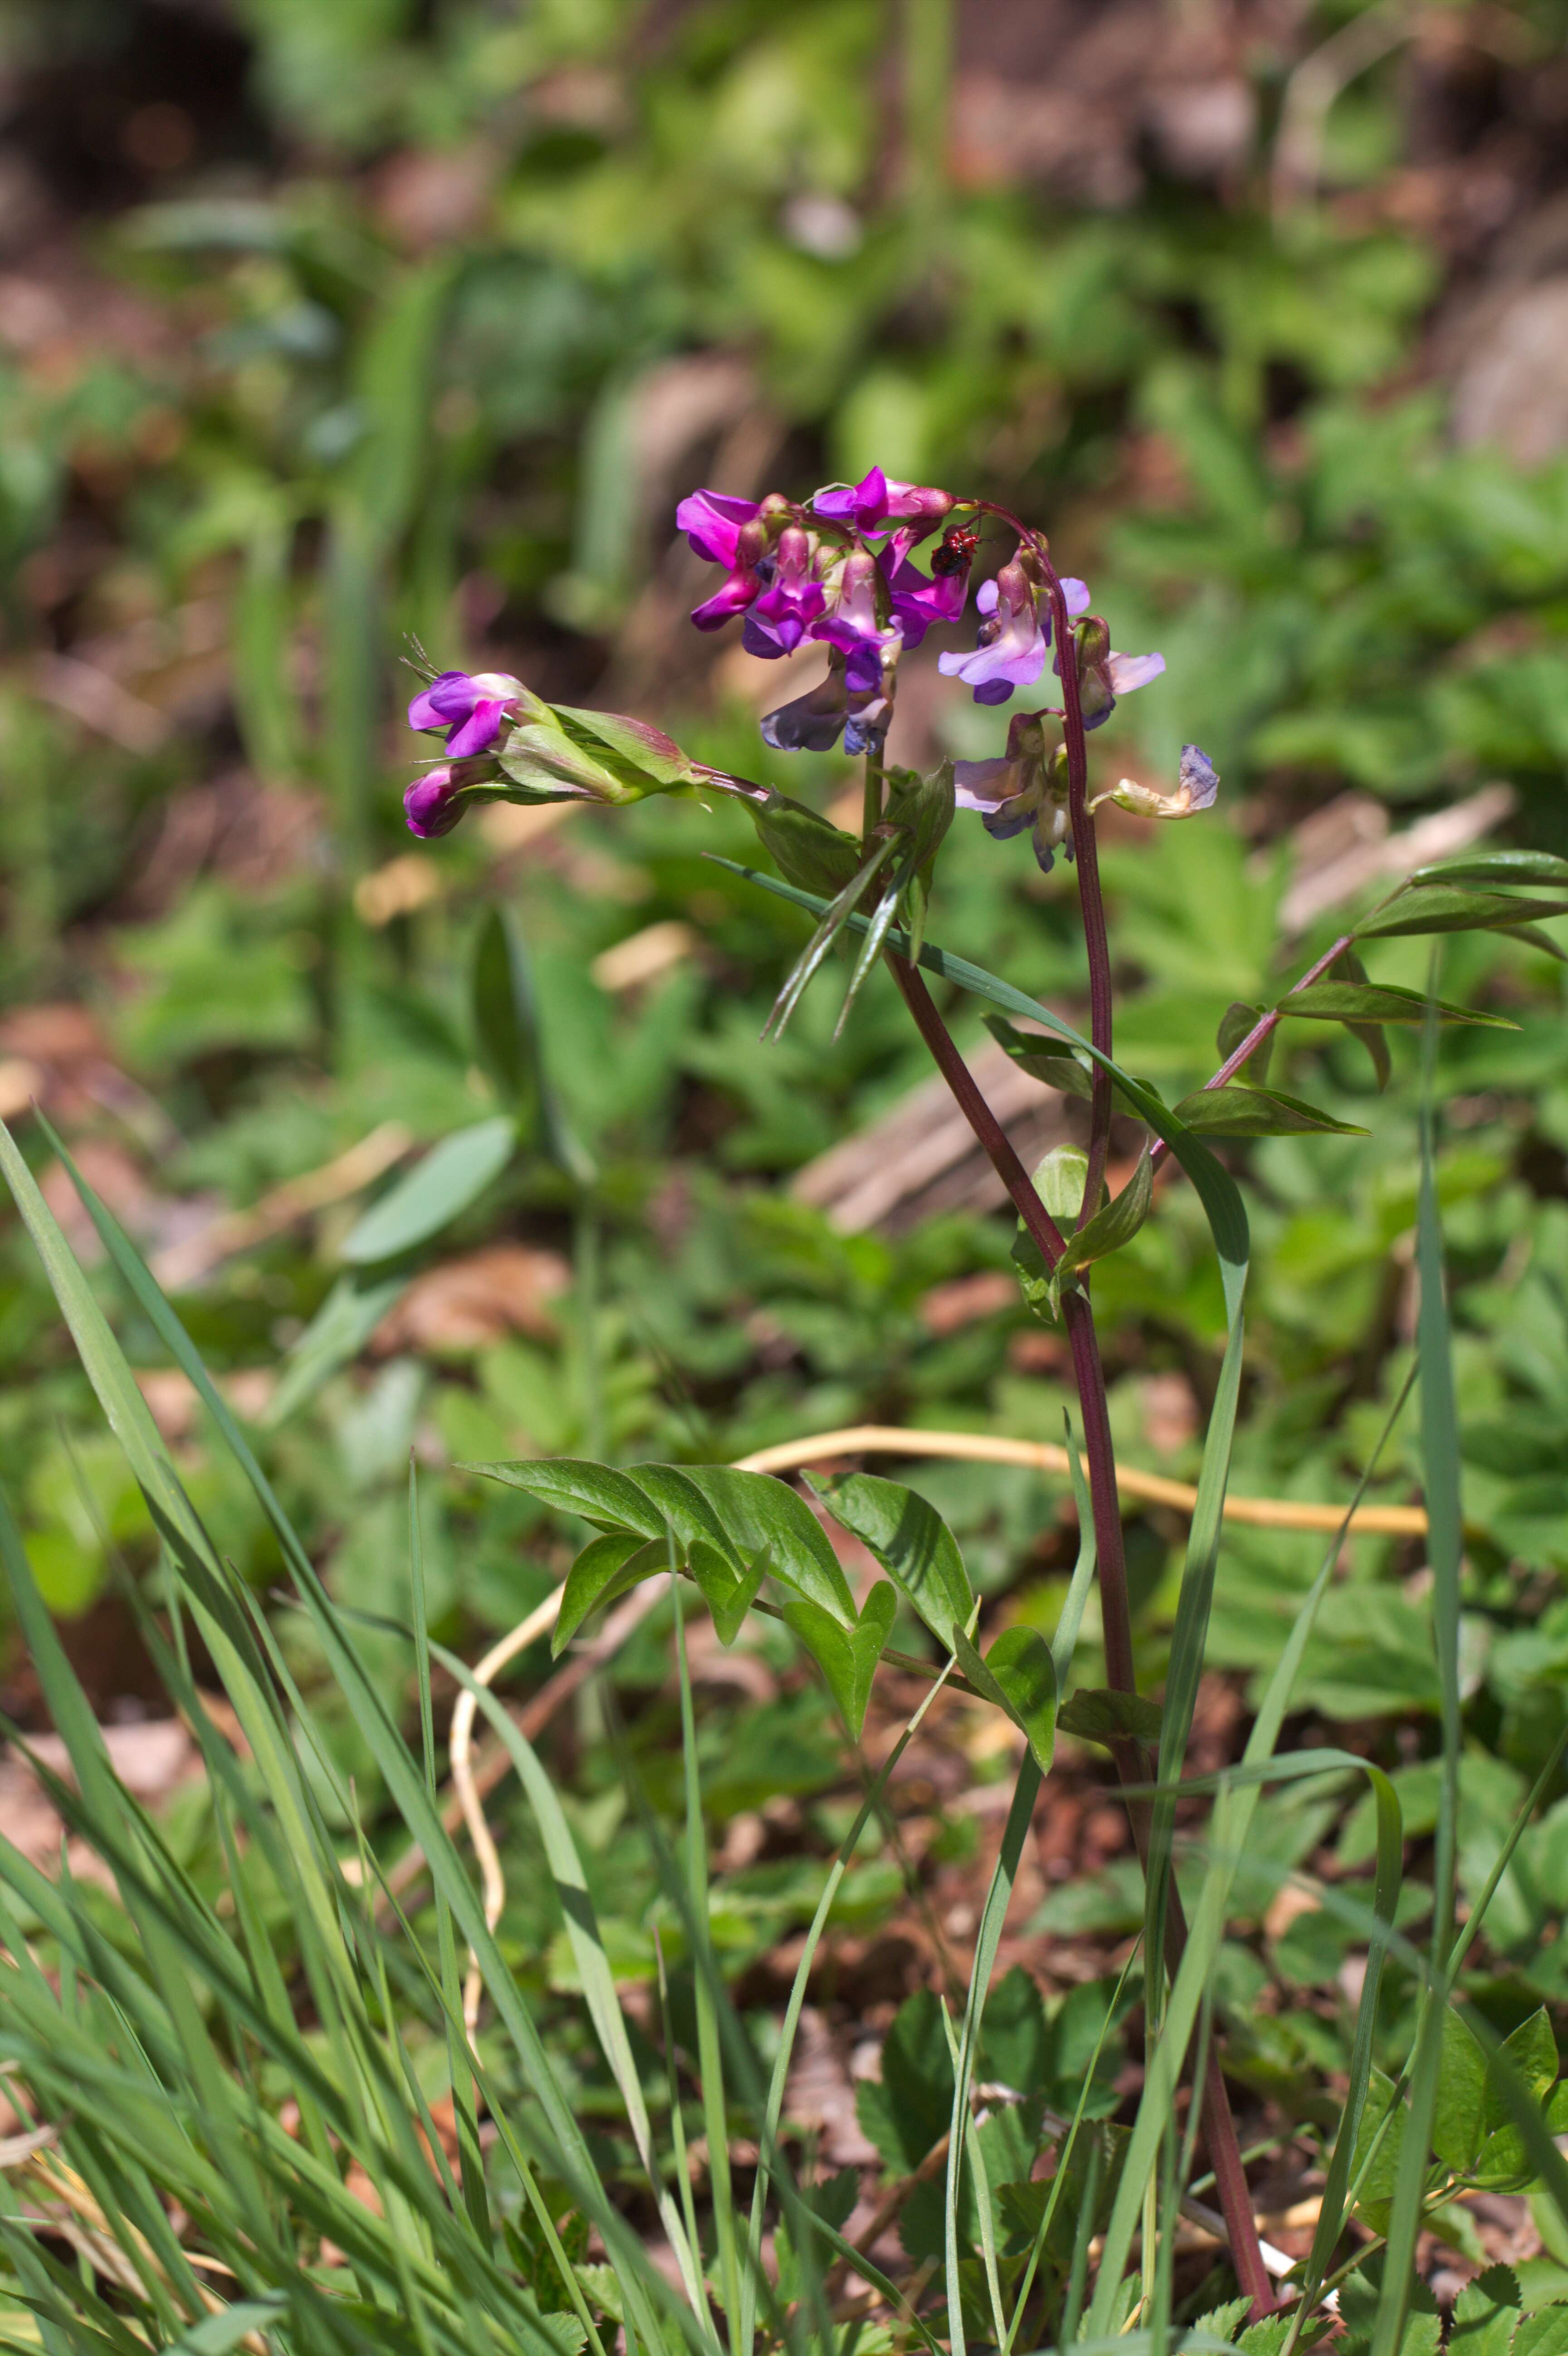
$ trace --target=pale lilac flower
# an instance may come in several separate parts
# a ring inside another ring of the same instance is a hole
[[[1017,687],[1032,684],[1043,670],[1049,642],[1041,625],[1036,590],[1016,560],[1004,566],[995,579],[981,583],[976,603],[983,617],[974,653],[944,652],[937,659],[941,674],[962,679],[973,691],[976,702],[991,705],[1007,701]]]
[[[1006,755],[984,760],[954,763],[955,807],[980,814],[987,831],[997,840],[1010,840],[1028,829],[1032,830],[1034,853],[1042,872],[1051,872],[1057,848],[1072,857],[1064,765],[1047,756],[1043,726],[1044,712],[1014,713],[1010,723]]]
[[[811,534],[792,524],[782,532],[773,559],[762,559],[756,569],[766,584],[747,614],[742,638],[747,651],[768,660],[792,652],[799,645],[808,625],[823,614],[826,603],[825,588],[811,574],[815,548]]]
[[[955,503],[952,494],[935,487],[921,487],[887,477],[881,468],[874,466],[857,486],[834,485],[817,490],[811,502],[816,514],[845,523],[862,532],[881,530],[891,522],[922,519],[935,523],[949,513]]]
[[[498,738],[507,707],[526,693],[520,681],[510,675],[496,673],[471,674],[455,670],[441,673],[411,701],[408,714],[409,725],[417,732],[453,730],[446,743],[449,755],[455,760],[487,750]]]
[[[1081,710],[1085,732],[1101,727],[1113,712],[1118,697],[1148,684],[1166,671],[1165,659],[1158,653],[1138,656],[1124,655],[1110,648],[1108,629],[1102,617],[1091,616],[1075,634],[1078,653]],[[1061,675],[1060,651],[1052,668]]]

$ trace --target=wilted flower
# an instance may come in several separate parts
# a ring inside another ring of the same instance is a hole
[[[1016,712],[1010,721],[1006,755],[987,760],[955,762],[954,771],[955,807],[979,813],[987,832],[998,840],[1011,839],[1028,828],[1032,829],[1034,853],[1042,871],[1050,873],[1058,847],[1072,858],[1065,766],[1060,749],[1048,755],[1043,724],[1045,712]]]
[[[820,489],[813,496],[812,508],[818,516],[849,524],[862,532],[880,530],[890,522],[924,520],[929,524],[942,520],[956,503],[952,494],[939,488],[920,487],[887,477],[881,468],[874,466],[857,486],[834,485]]]
[[[807,625],[822,615],[827,601],[823,584],[813,577],[814,538],[793,523],[782,531],[773,558],[762,560],[756,569],[765,584],[746,616],[742,642],[748,652],[770,660],[791,652],[800,644]]]
[[[975,603],[984,617],[973,654],[944,653],[938,657],[938,669],[945,676],[957,676],[972,688],[976,702],[993,706],[1008,701],[1015,688],[1032,684],[1041,674],[1050,643],[1051,611],[1017,557],[992,580],[981,583]],[[1080,614],[1087,607],[1089,592],[1082,582],[1071,579],[1062,582],[1069,615]]]
[[[1092,810],[1109,801],[1136,815],[1169,819],[1181,819],[1210,809],[1215,801],[1220,777],[1210,757],[1195,744],[1182,747],[1177,788],[1169,795],[1129,778],[1123,778],[1116,787],[1099,796],[1087,806]]]
[[[857,644],[851,652],[831,647],[827,676],[817,687],[763,717],[760,725],[763,741],[775,751],[830,751],[842,734],[845,752],[853,755],[871,751],[885,734],[892,713],[892,690],[900,643],[896,632],[887,634],[887,645],[874,648]]]
[[[508,708],[526,695],[522,683],[511,675],[496,673],[471,674],[455,669],[439,674],[410,703],[408,714],[409,726],[421,733],[451,729],[446,749],[451,758],[459,759],[488,750],[499,735]]]

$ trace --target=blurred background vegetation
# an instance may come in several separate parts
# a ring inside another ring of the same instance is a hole
[[[831,806],[847,764],[764,755],[754,719],[780,675],[685,619],[701,571],[671,530],[675,501],[699,481],[739,494],[856,477],[872,461],[1008,501],[1050,530],[1063,569],[1088,575],[1121,646],[1162,648],[1168,677],[1094,741],[1103,762],[1168,774],[1183,740],[1207,746],[1224,776],[1221,811],[1200,827],[1109,830],[1122,1054],[1169,1097],[1214,1063],[1214,1031],[1233,1001],[1256,1001],[1339,928],[1338,911],[1422,853],[1483,834],[1568,851],[1568,7],[1561,0],[5,0],[0,7],[0,1111],[21,1123],[62,1217],[71,1215],[46,1144],[25,1118],[37,1099],[176,1295],[347,1603],[400,1615],[402,1482],[411,1444],[427,1463],[576,1450],[709,1459],[861,1418],[1060,1438],[1063,1368],[1052,1336],[1029,1324],[988,1175],[944,1129],[891,990],[876,981],[833,1040],[834,991],[809,1000],[783,1046],[756,1037],[801,923],[704,860],[752,837],[732,813],[667,806],[618,819],[495,809],[434,847],[402,831],[412,637],[442,666],[505,667],[547,694],[638,709],[705,755]],[[1467,1877],[1483,1879],[1507,1821],[1568,1714],[1568,1037],[1558,967],[1545,948],[1467,935],[1445,959],[1444,992],[1497,1008],[1519,1029],[1444,1044],[1442,1170],[1455,1258],[1468,1515]],[[1345,1494],[1410,1357],[1414,1058],[1385,1093],[1352,1041],[1291,1033],[1304,1092],[1372,1130],[1360,1139],[1276,1140],[1242,1156],[1259,1245],[1238,1490]],[[99,1708],[112,1721],[164,1708],[112,1585],[114,1565],[151,1570],[152,1528],[13,1224],[0,1265],[0,1469]],[[1217,1364],[1223,1313],[1193,1204],[1173,1190],[1096,1288],[1127,1461],[1188,1472]],[[1436,1703],[1420,1547],[1361,1544],[1311,1654],[1302,1708],[1400,1767],[1418,1836]],[[814,1688],[762,1645],[752,1689],[712,1697],[720,1817],[773,1807],[770,1832],[736,1854],[733,1948],[753,1957],[805,1904],[790,1878],[744,1881],[770,1840],[782,1857],[826,1839],[838,1743]],[[1070,1010],[1081,991],[1071,874],[955,829],[932,919],[934,934]],[[438,1633],[478,1644],[559,1576],[560,1542],[525,1500],[444,1473],[426,1483]],[[432,1225],[357,1240],[355,1224],[421,1148],[506,1110],[485,978],[507,941],[538,998],[537,1065],[520,1104],[519,1150]],[[1076,1546],[1055,1490],[1027,1474],[955,1466],[918,1475],[961,1533],[979,1585],[1050,1628]],[[1232,1959],[1260,2090],[1289,2094],[1328,2064],[1342,1937],[1282,1923]],[[1315,1563],[1314,1541],[1238,1532],[1221,1569],[1209,1709],[1217,1758]],[[1565,1816],[1530,1835],[1493,1915],[1500,2019],[1567,1994]],[[222,1545],[264,1584],[270,1541],[213,1456],[183,1380],[98,1272],[155,1408]],[[1105,1812],[1040,1870],[1038,1929],[1118,1936],[1139,1912]],[[996,717],[937,692],[934,639],[911,669],[896,757],[996,749]],[[614,1862],[626,1946],[647,1964],[637,1849],[613,1807],[609,1770],[581,1725],[585,1839]],[[1143,1513],[1131,1541],[1147,1673],[1157,1676],[1179,1524]],[[1277,1853],[1360,1861],[1367,1828],[1339,1803],[1275,1804]],[[528,1969],[549,1925],[525,1879],[506,1925]],[[921,1871],[963,1877],[965,1837],[933,1824]],[[1381,943],[1374,972],[1420,985],[1424,943]],[[624,1657],[629,1688],[663,1676],[651,1628]],[[1271,2018],[1262,1978],[1320,1991],[1304,2011]],[[853,1929],[901,1901],[875,1859]],[[1035,1103],[1008,1107],[1021,1138],[1048,1137]],[[26,1663],[7,1672],[8,1708],[32,1708]],[[1402,1435],[1382,1487],[1410,1493]]]

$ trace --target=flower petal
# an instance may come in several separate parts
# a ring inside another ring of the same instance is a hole
[[[1112,651],[1108,657],[1106,666],[1111,690],[1118,696],[1130,692],[1147,684],[1164,673],[1167,665],[1162,654],[1156,653],[1141,656],[1129,656]]]

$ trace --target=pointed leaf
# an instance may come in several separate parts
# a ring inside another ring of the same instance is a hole
[[[1509,2344],[1520,2318],[1521,2296],[1518,2279],[1506,2265],[1492,2265],[1461,2288],[1456,2301],[1448,2340],[1449,2356],[1509,2356]]]
[[[1057,1729],[1076,1738],[1105,1745],[1130,1739],[1156,1742],[1160,1733],[1161,1713],[1158,1705],[1146,1697],[1106,1689],[1080,1688],[1058,1709]]]
[[[1432,2148],[1456,2174],[1467,2171],[1479,2149],[1485,2130],[1485,2102],[1488,2062],[1477,2039],[1452,2006],[1444,2014],[1441,2057],[1432,2131]]]
[[[1497,885],[1505,884],[1546,884],[1568,888],[1568,860],[1543,851],[1504,849],[1463,853],[1415,869],[1411,878],[1413,884]]]
[[[894,1590],[886,1581],[878,1581],[869,1592],[861,1619],[849,1633],[816,1603],[792,1599],[783,1605],[784,1617],[817,1662],[852,1738],[859,1739],[875,1669],[892,1623],[896,1604]]]
[[[1082,1228],[1069,1237],[1057,1270],[1058,1280],[1115,1252],[1132,1239],[1147,1217],[1153,1198],[1153,1172],[1149,1154],[1146,1147],[1129,1180],[1118,1194],[1102,1207]]]
[[[572,1514],[606,1530],[631,1531],[646,1539],[663,1536],[667,1522],[645,1491],[620,1471],[584,1460],[553,1459],[460,1463],[455,1469],[491,1479],[529,1494],[554,1509]]]
[[[1484,2110],[1485,2123],[1489,2129],[1508,2125],[1512,2115],[1504,2093],[1505,2072],[1510,2066],[1520,2082],[1537,2101],[1544,2102],[1556,2082],[1559,2063],[1556,2043],[1549,2015],[1542,2006],[1524,2020],[1504,2040],[1499,2054],[1488,2061]]]
[[[769,1564],[765,1550],[756,1556],[750,1568],[738,1575],[724,1556],[702,1539],[692,1540],[688,1549],[689,1569],[709,1609],[720,1640],[727,1646],[732,1644],[756,1596]]]
[[[510,1162],[517,1140],[515,1123],[508,1115],[480,1122],[448,1136],[357,1221],[341,1248],[341,1257],[351,1265],[369,1265],[397,1257],[441,1230],[481,1195]]]
[[[1540,926],[1531,924],[1499,924],[1489,928],[1500,937],[1512,938],[1546,954],[1557,962],[1568,963],[1568,952]]]
[[[1366,1135],[1365,1129],[1339,1120],[1280,1090],[1251,1087],[1232,1082],[1220,1087],[1201,1090],[1185,1098],[1176,1108],[1178,1116],[1194,1134],[1243,1137],[1319,1133]]]
[[[1039,1632],[1019,1624],[1003,1631],[984,1658],[962,1629],[956,1630],[954,1648],[965,1676],[1023,1731],[1041,1772],[1049,1773],[1053,1752],[1057,1695],[1054,1667],[1049,1644]]]
[[[668,1569],[668,1549],[664,1539],[644,1542],[634,1535],[619,1532],[602,1535],[590,1542],[575,1558],[565,1583],[551,1641],[551,1653],[558,1657],[588,1614],[646,1579]]]
[[[779,1477],[721,1466],[690,1465],[680,1468],[685,1479],[702,1493],[734,1543],[749,1554],[766,1548],[770,1556],[769,1574],[827,1612],[846,1628],[855,1625],[855,1603],[848,1582],[820,1522],[799,1494]]]
[[[989,1014],[981,1017],[986,1026],[1015,1064],[1042,1083],[1083,1101],[1091,1101],[1093,1090],[1093,1064],[1086,1059],[1082,1061],[1053,1045],[1048,1033],[1024,1032],[1003,1016]],[[1130,1118],[1142,1118],[1136,1107],[1116,1083],[1113,1082],[1113,1106],[1115,1110]]]
[[[1221,1062],[1227,1061],[1253,1029],[1265,1010],[1260,1005],[1236,1001],[1229,1006],[1218,1027],[1215,1044]],[[1275,1033],[1271,1031],[1239,1069],[1248,1076],[1250,1082],[1261,1085],[1265,1079],[1275,1043]]]
[[[1372,982],[1323,980],[1291,991],[1278,1001],[1279,1015],[1328,1021],[1423,1025],[1432,1006],[1440,1023],[1516,1029],[1520,1027],[1508,1018],[1427,998],[1420,991]]]
[[[898,1589],[947,1649],[953,1650],[953,1631],[967,1623],[975,1601],[955,1539],[932,1506],[909,1488],[862,1472],[830,1480],[807,1476],[835,1518],[869,1547]]]
[[[1409,890],[1362,921],[1354,930],[1358,938],[1401,937],[1513,926],[1568,913],[1568,902],[1513,897],[1502,893],[1472,891],[1432,884]]]

